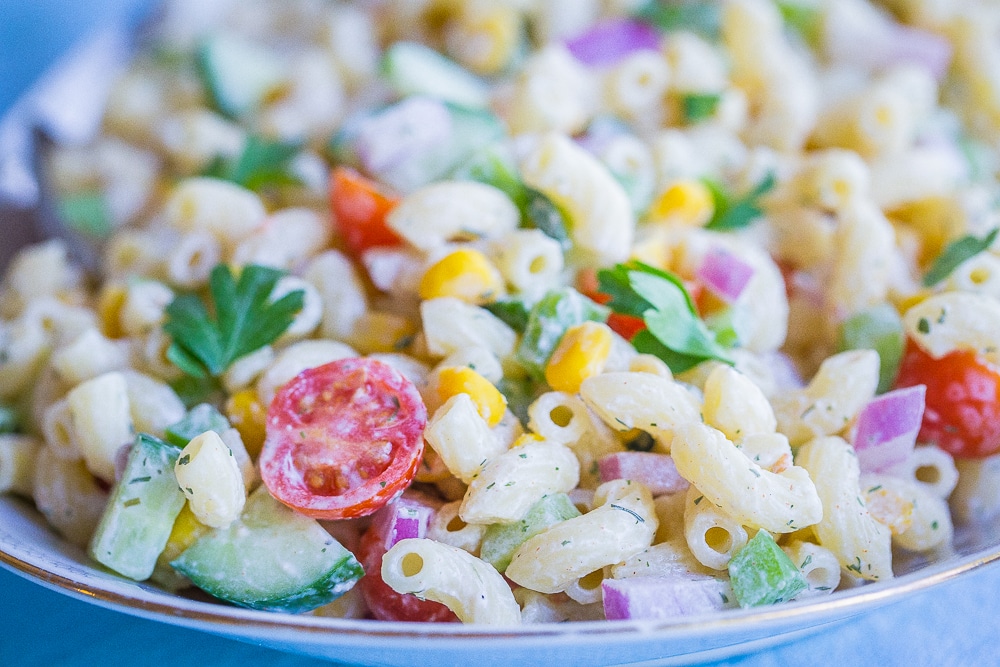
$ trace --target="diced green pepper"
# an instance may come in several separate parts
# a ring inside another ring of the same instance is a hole
[[[799,571],[791,560],[780,548],[768,532],[761,529],[749,542],[732,557],[728,567],[733,591],[741,607],[763,606],[787,601],[808,587],[804,575]]]
[[[186,500],[177,484],[173,469],[181,449],[147,434],[139,434],[131,450],[121,479],[115,484],[107,506],[90,544],[89,552],[98,562],[127,577],[140,581],[148,579],[153,572],[158,557],[167,543],[175,520]]]
[[[500,572],[505,571],[518,547],[528,540],[553,525],[580,515],[579,511],[565,493],[556,493],[542,498],[533,505],[521,520],[511,523],[490,525],[485,531],[480,551],[481,558],[491,564]]]
[[[545,365],[567,329],[585,321],[605,321],[609,312],[607,308],[598,304],[569,287],[549,292],[532,308],[524,333],[515,352],[515,357],[531,375],[539,379],[544,379]]]
[[[880,361],[878,392],[882,394],[891,388],[898,372],[905,346],[905,333],[902,321],[895,308],[887,304],[880,304],[860,312],[846,319],[840,326],[838,345],[839,351],[862,349],[873,349],[878,353]]]

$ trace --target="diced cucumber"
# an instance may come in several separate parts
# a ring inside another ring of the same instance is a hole
[[[181,421],[168,427],[164,433],[166,441],[181,448],[185,447],[193,438],[208,431],[214,431],[220,435],[230,428],[230,422],[215,407],[207,403],[202,403],[192,408]]]
[[[504,135],[504,128],[495,115],[482,109],[472,109],[426,97],[410,97],[363,118],[351,120],[329,143],[328,151],[337,163],[359,166],[370,175],[400,192],[409,192],[429,183],[447,177],[478,150],[496,141]]]
[[[579,516],[580,512],[565,493],[556,493],[542,498],[534,504],[520,521],[506,524],[493,524],[486,529],[481,545],[481,558],[492,565],[501,573],[505,571],[517,549],[525,542],[554,524]]]
[[[141,581],[151,576],[158,557],[168,541],[174,521],[184,505],[185,499],[173,475],[173,468],[181,449],[147,434],[139,434],[130,451],[123,475],[115,485],[106,509],[91,541],[89,551],[94,559],[111,569],[127,577]]]
[[[388,48],[382,60],[382,73],[400,96],[423,95],[469,107],[486,107],[489,101],[489,89],[485,82],[453,61],[427,46],[418,43],[401,41],[395,43]]]
[[[733,592],[741,608],[774,604],[790,600],[809,586],[805,577],[786,554],[781,550],[767,531],[760,530],[746,545],[734,554],[728,566]]]
[[[884,393],[890,389],[898,373],[906,342],[906,335],[901,318],[895,308],[888,304],[880,304],[859,312],[842,322],[838,335],[838,351],[861,349],[874,349],[879,355],[880,363],[878,393]]]
[[[170,564],[190,579],[197,587],[218,598],[246,608],[296,613],[308,611],[330,602],[349,590],[364,573],[361,564],[315,520],[293,511],[272,498],[265,487],[261,485],[248,499],[242,517],[226,529],[215,530],[199,539]]]
[[[569,287],[556,290],[551,290],[533,306],[522,337],[515,351],[515,358],[535,379],[544,380],[545,367],[549,359],[568,328],[589,321],[605,322],[608,315],[608,309]]]
[[[522,212],[528,201],[528,189],[521,179],[513,152],[505,142],[486,146],[472,154],[470,158],[457,168],[452,177],[461,180],[471,180],[487,184],[499,189],[509,196]]]
[[[260,107],[266,98],[283,83],[286,75],[285,69],[279,58],[261,46],[236,35],[220,33],[207,38],[200,44],[196,54],[197,68],[218,110],[233,118],[243,117]]]

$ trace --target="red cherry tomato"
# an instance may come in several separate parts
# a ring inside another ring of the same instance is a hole
[[[926,405],[919,440],[933,443],[956,457],[967,458],[985,457],[1000,451],[1000,369],[980,359],[974,352],[956,351],[937,359],[932,358],[912,340],[908,340],[895,385],[897,388],[926,384]]]
[[[401,493],[411,482],[418,469],[423,451],[423,432],[427,419],[426,409],[414,385],[388,364],[373,359],[351,358],[336,361],[303,371],[280,389],[267,412],[265,442],[259,460],[262,479],[273,496],[286,505],[311,517],[330,520],[353,518],[370,514]]]
[[[386,223],[386,216],[397,204],[398,200],[384,192],[376,182],[349,168],[339,167],[332,172],[330,186],[330,199],[335,222],[348,250],[353,256],[358,257],[366,250],[372,247],[400,245],[402,241]]]
[[[458,622],[456,615],[445,605],[429,600],[422,600],[411,594],[401,594],[392,589],[381,577],[381,566],[382,558],[386,551],[384,537],[378,534],[373,528],[369,528],[362,536],[356,554],[365,571],[365,575],[359,580],[357,585],[370,611],[376,619],[386,621],[431,622]]]

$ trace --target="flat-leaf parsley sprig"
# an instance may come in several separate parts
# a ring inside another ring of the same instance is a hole
[[[637,261],[598,271],[599,290],[612,298],[605,304],[615,312],[641,318],[646,326],[630,340],[637,351],[655,355],[664,361],[674,372],[680,372],[711,358],[731,365],[735,362],[698,315],[694,303],[679,277]]]
[[[210,297],[207,304],[197,295],[188,293],[177,296],[166,308],[166,321],[162,329],[173,338],[166,357],[187,375],[199,379],[219,378],[234,361],[275,341],[291,324],[304,303],[304,291],[295,289],[273,301],[270,297],[283,272],[272,268],[256,265],[244,266],[237,280],[228,266],[219,263],[211,272],[209,284]]]

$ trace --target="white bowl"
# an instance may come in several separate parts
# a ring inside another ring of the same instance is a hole
[[[296,653],[362,665],[574,664],[582,666],[638,663],[681,664],[731,657],[795,639],[853,616],[965,574],[1000,559],[1000,526],[994,524],[957,531],[955,551],[932,561],[901,561],[906,572],[897,571],[896,579],[805,601],[749,610],[732,610],[709,616],[691,617],[673,623],[624,621],[545,624],[498,630],[454,624],[413,624],[325,618],[253,611],[167,593],[152,586],[127,580],[98,568],[82,550],[59,539],[29,502],[10,496],[0,496],[0,564],[54,590],[121,612]]]

